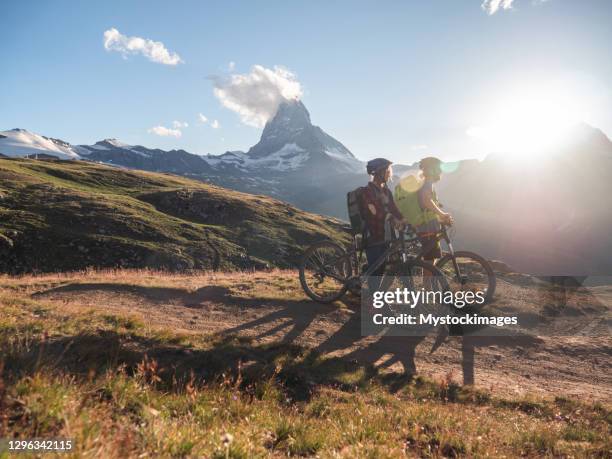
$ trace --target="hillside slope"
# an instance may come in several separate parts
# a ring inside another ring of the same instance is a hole
[[[295,265],[304,247],[317,240],[329,238],[339,241],[346,237],[340,221],[301,211],[290,205],[267,197],[245,194],[171,175],[132,171],[84,162],[0,159],[0,271],[15,273],[35,271],[63,271],[90,267],[154,267],[175,270],[195,268],[244,268],[272,266],[285,267]]]

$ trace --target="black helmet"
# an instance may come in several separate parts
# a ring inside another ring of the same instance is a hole
[[[380,170],[386,168],[392,164],[392,162],[384,158],[375,158],[377,159],[370,160],[367,164],[366,168],[368,175],[373,175]]]

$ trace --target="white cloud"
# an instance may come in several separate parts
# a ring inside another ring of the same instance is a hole
[[[124,57],[130,54],[141,54],[150,60],[150,61],[166,65],[176,65],[183,62],[178,54],[169,51],[162,42],[157,42],[152,40],[139,37],[129,37],[120,33],[117,29],[113,28],[104,31],[104,48],[108,51],[119,51]]]
[[[428,145],[424,144],[417,144],[415,145],[411,145],[410,148],[413,151],[417,151],[424,150],[428,148]]]
[[[233,74],[226,77],[211,76],[214,86],[214,95],[219,99],[223,106],[239,114],[243,123],[261,128],[275,113],[280,103],[285,100],[299,99],[303,95],[301,86],[294,73],[280,66],[275,66],[273,70],[259,65],[252,66],[251,73],[243,74]]]
[[[230,61],[228,65],[228,69],[230,72],[234,70],[235,69],[235,65],[236,65],[234,61]]]
[[[189,126],[187,122],[183,122],[175,120],[176,121],[173,121],[172,125],[175,129],[186,128]]]
[[[209,120],[206,116],[201,113],[198,113],[198,121],[203,124],[208,124]],[[220,124],[217,119],[210,121],[210,125],[213,129],[217,129],[220,128]]]
[[[513,8],[514,0],[482,0],[481,6],[490,16],[501,10],[508,10]],[[537,5],[545,3],[550,0],[531,0],[532,5]]]
[[[512,4],[514,0],[483,0],[481,7],[490,15],[495,14],[500,8],[504,10],[510,9],[512,8]]]
[[[162,126],[155,126],[157,127],[150,128],[148,131],[149,133],[154,134],[160,136],[170,136],[178,138],[182,136],[182,132],[178,129],[173,129]]]

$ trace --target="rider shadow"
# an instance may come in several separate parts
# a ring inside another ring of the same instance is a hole
[[[251,336],[256,339],[262,339],[284,333],[279,342],[286,344],[294,343],[316,319],[320,315],[329,313],[337,310],[337,306],[320,304],[305,300],[297,301],[279,301],[265,302],[268,305],[281,307],[278,310],[231,328],[223,330],[222,335],[229,335],[250,330],[270,324],[273,325]],[[257,301],[255,300],[248,300],[246,305]]]
[[[420,336],[399,336],[392,334],[388,330],[378,337],[369,337],[373,340],[360,345],[359,341],[366,339],[361,334],[361,319],[359,314],[355,313],[346,323],[324,342],[317,347],[316,351],[322,354],[342,351],[351,347],[350,352],[343,354],[342,359],[369,364],[378,369],[372,372],[370,376],[374,376],[380,369],[387,369],[399,363],[403,368],[403,373],[394,372],[382,376],[382,380],[386,382],[392,391],[397,391],[411,382],[417,373],[417,346],[429,344],[430,338],[434,336],[434,341],[428,353],[432,354],[446,342],[448,346],[448,334],[442,327],[438,331],[437,336],[432,334]],[[526,334],[518,334],[506,336],[478,336],[467,334],[473,331],[466,328],[466,335],[454,337],[453,342],[459,340],[461,344],[461,365],[463,385],[473,385],[477,382],[475,376],[477,349],[490,347],[516,349],[527,349],[542,343],[540,338]]]
[[[356,310],[347,321],[333,334],[314,349],[320,354],[329,354],[335,352],[341,352],[347,349],[352,349],[349,353],[343,354],[341,358],[350,361],[368,364],[379,369],[388,368],[399,362],[403,366],[404,372],[400,377],[386,378],[390,384],[391,390],[398,390],[411,381],[416,372],[415,358],[417,345],[423,341],[424,336],[393,336],[387,333],[381,336],[375,341],[362,345],[358,342],[365,338],[361,333],[362,322],[360,313]],[[377,374],[379,370],[373,370],[370,376]]]

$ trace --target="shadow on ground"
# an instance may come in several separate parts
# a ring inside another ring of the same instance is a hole
[[[295,363],[283,364],[280,376],[289,387],[300,387],[291,394],[297,398],[304,397],[310,384],[321,381],[311,381],[307,374],[316,374],[322,381],[340,383],[336,373],[347,374],[347,366],[360,374],[355,383],[361,384],[378,374],[378,370],[400,363],[404,370],[403,374],[388,374],[382,378],[392,390],[398,390],[413,379],[417,372],[416,351],[418,345],[425,345],[426,337],[391,336],[384,335],[363,343],[359,305],[354,302],[347,302],[349,314],[345,314],[339,327],[333,333],[323,336],[313,349],[307,351],[296,345],[296,341],[315,320],[322,319],[339,310],[339,304],[325,305],[306,300],[280,300],[261,297],[244,298],[232,295],[229,288],[218,286],[206,286],[194,291],[179,288],[136,286],[114,283],[73,283],[34,294],[34,298],[66,293],[89,293],[100,291],[119,295],[124,294],[135,295],[155,305],[171,302],[189,308],[203,308],[206,302],[222,303],[227,307],[236,307],[236,313],[240,314],[240,308],[267,309],[271,310],[255,319],[221,331],[211,350],[195,350],[178,345],[132,336],[127,342],[124,336],[107,332],[96,335],[85,335],[63,338],[50,343],[45,352],[61,356],[62,365],[72,370],[89,371],[83,367],[88,362],[124,363],[132,368],[147,355],[157,360],[167,371],[176,375],[192,371],[204,380],[216,379],[223,374],[235,374],[239,368],[246,373],[253,371],[257,378],[270,376],[275,370],[279,359]],[[475,384],[476,349],[494,346],[498,348],[537,347],[543,341],[531,335],[504,336],[466,336],[456,338],[461,341],[463,384]],[[252,344],[264,338],[279,335],[279,339],[270,345]],[[436,353],[447,337],[439,335],[429,353]],[[321,359],[320,356],[345,350],[341,359]],[[245,330],[250,332],[253,342],[233,336]],[[302,357],[295,364],[297,354]]]

